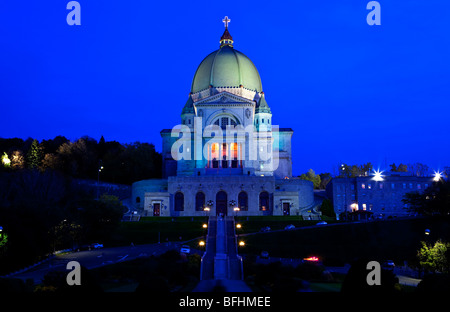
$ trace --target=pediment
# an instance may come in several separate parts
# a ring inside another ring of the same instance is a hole
[[[207,106],[211,105],[215,106],[222,105],[230,106],[235,105],[244,105],[242,104],[251,105],[255,105],[255,102],[250,100],[243,97],[238,96],[225,91],[214,95],[195,102],[195,106]]]

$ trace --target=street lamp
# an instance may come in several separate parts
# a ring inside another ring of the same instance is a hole
[[[199,246],[201,247],[205,246],[205,241],[201,240],[200,242],[199,240]]]
[[[240,247],[244,247],[245,246],[245,242],[244,241],[240,241],[239,244]]]
[[[98,169],[98,173],[97,188],[97,200],[99,197],[99,179],[100,173],[104,168],[102,164],[102,161],[100,160],[99,168]]]
[[[206,223],[202,225],[202,226],[205,230],[208,226]]]
[[[238,223],[237,225],[236,223],[236,228],[239,229],[243,228],[242,227],[242,225]]]

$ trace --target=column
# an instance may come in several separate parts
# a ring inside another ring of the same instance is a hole
[[[240,147],[240,143],[237,143],[237,165],[238,163],[237,167],[239,168],[242,167],[241,162]]]
[[[211,146],[208,142],[207,147],[207,168],[211,168]]]
[[[227,143],[227,156],[228,168],[231,168],[231,144]]]
[[[218,168],[222,168],[222,143],[218,143],[219,150],[218,161]]]

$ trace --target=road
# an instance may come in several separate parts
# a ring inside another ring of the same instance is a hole
[[[168,250],[175,249],[179,250],[181,243],[163,243],[159,244],[154,244],[130,246],[123,247],[105,248],[97,249],[89,251],[81,251],[58,255],[54,258],[39,265],[27,271],[12,276],[10,277],[19,278],[24,280],[29,279],[33,279],[35,284],[40,284],[46,273],[55,270],[66,270],[67,263],[71,261],[77,261],[84,267],[88,269],[96,268],[101,266],[120,262],[126,260],[132,260],[140,257],[144,257],[154,255],[156,256],[162,254]]]

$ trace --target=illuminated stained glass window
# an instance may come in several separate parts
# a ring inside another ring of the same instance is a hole
[[[268,211],[269,209],[269,193],[266,191],[264,191],[260,193],[259,198],[259,205],[260,211]]]

